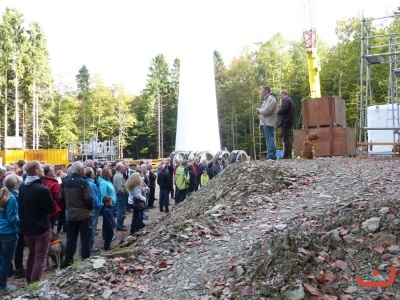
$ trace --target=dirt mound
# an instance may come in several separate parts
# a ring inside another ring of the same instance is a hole
[[[183,203],[135,236],[124,239],[117,248],[103,256],[96,256],[69,268],[41,283],[35,292],[20,291],[7,299],[12,299],[19,294],[22,298],[77,299],[301,299],[400,299],[400,285],[397,279],[389,287],[371,286],[364,287],[357,282],[357,275],[365,282],[376,281],[391,281],[390,267],[400,268],[400,250],[396,240],[399,233],[398,202],[400,198],[398,185],[400,170],[396,159],[323,158],[314,160],[256,161],[233,164]],[[374,270],[379,270],[379,275],[374,277],[370,274]]]

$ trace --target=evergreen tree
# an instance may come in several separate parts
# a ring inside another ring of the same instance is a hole
[[[164,55],[160,54],[153,58],[150,66],[146,88],[143,92],[142,97],[138,98],[137,106],[135,108],[137,122],[135,126],[135,134],[137,137],[136,141],[140,145],[140,149],[130,149],[134,153],[139,153],[145,157],[160,157],[163,153],[163,148],[164,144],[163,140],[164,136],[163,124],[164,112],[164,104],[168,97],[170,89],[169,78],[169,69],[168,64],[165,59]]]
[[[180,61],[177,57],[173,63],[170,73],[169,82],[169,87],[167,96],[166,96],[163,108],[164,109],[163,118],[164,151],[163,156],[166,157],[175,150],[176,135],[177,121],[178,99],[179,95],[179,87],[180,65]]]
[[[0,77],[2,77],[2,83],[4,110],[4,136],[21,136],[20,127],[20,111],[19,86],[24,69],[23,61],[25,53],[25,44],[26,40],[25,31],[23,24],[24,20],[22,15],[18,10],[6,8],[0,28],[0,43],[2,63],[0,71]],[[13,104],[11,101],[13,99]]]
[[[90,75],[88,70],[86,66],[84,64],[79,70],[77,75],[76,76],[78,99],[82,101],[81,108],[81,113],[79,118],[79,122],[81,125],[82,131],[82,135],[81,137],[84,142],[86,141],[86,103],[88,100],[90,89]]]
[[[53,90],[51,73],[49,63],[49,55],[47,49],[47,43],[43,31],[37,22],[31,22],[29,26],[25,59],[24,58],[25,72],[23,79],[23,94],[27,96],[24,99],[24,109],[23,113],[24,119],[23,128],[24,126],[25,140],[28,148],[39,149],[41,145],[46,148],[51,147],[50,136],[53,126],[52,121],[52,105],[54,105],[50,91]]]

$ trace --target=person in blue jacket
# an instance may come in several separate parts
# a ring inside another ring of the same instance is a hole
[[[7,280],[9,272],[14,256],[18,240],[20,221],[18,213],[18,204],[14,195],[10,193],[6,186],[0,189],[0,294],[7,294],[15,291],[17,287],[13,285],[8,285]]]
[[[94,243],[94,240],[97,229],[99,213],[103,204],[101,197],[100,191],[96,184],[94,180],[95,179],[95,175],[92,167],[86,167],[85,170],[86,181],[87,181],[92,191],[93,195],[93,205],[94,203],[93,209],[91,214],[92,216],[92,227],[93,225],[92,231],[91,252],[98,252],[99,250]]]

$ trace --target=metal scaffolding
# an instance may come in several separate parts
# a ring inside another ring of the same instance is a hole
[[[400,32],[392,32],[389,25],[393,23],[394,18],[399,17],[397,14],[379,18],[362,18],[361,35],[360,76],[360,115],[359,142],[368,142],[368,132],[378,130],[389,130],[393,131],[393,140],[386,142],[400,143],[399,137],[400,123],[400,106],[399,90],[400,66],[399,62]],[[368,107],[378,103],[382,104],[385,103],[387,111],[386,122],[386,126],[368,127]],[[378,85],[387,84],[387,99],[376,99],[373,89],[373,85]],[[388,81],[378,83],[374,82],[374,74],[380,75],[383,71],[388,73]],[[379,31],[374,28],[375,25],[379,25]]]
[[[90,141],[68,142],[68,157],[70,162],[79,161],[77,160],[86,161],[87,159],[91,159],[101,161],[116,161],[116,149],[115,140],[97,141],[94,136]]]

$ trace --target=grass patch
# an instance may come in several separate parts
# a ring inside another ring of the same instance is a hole
[[[72,267],[70,268],[77,269],[78,269],[82,267],[83,265],[83,261],[81,260],[76,260],[78,261],[74,261],[74,263],[70,265]]]
[[[33,283],[32,283],[27,286],[27,290],[30,292],[34,292],[38,290],[39,286],[39,282],[35,282]]]

